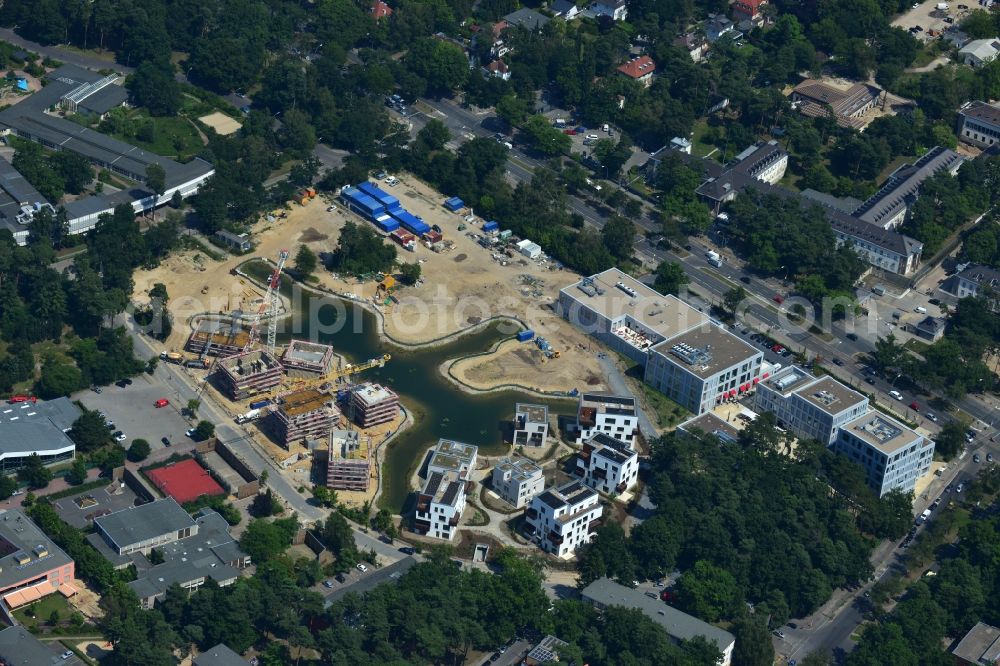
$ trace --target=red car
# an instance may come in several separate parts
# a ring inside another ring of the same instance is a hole
[[[770,348],[775,353],[781,353],[785,350],[783,346],[779,344],[776,344]]]
[[[918,403],[914,401],[908,406],[912,409],[919,412],[919,405]]]
[[[783,303],[784,299],[780,294],[776,294],[773,298],[774,302],[775,302],[779,305]]]
[[[161,408],[166,406],[169,405],[169,401],[165,398],[162,398],[155,401],[154,406],[157,408]]]
[[[10,404],[14,404],[28,402],[36,402],[38,399],[32,396],[22,395],[16,395],[11,397],[8,401]]]

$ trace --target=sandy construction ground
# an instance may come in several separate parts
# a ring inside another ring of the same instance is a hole
[[[235,133],[241,128],[241,124],[236,120],[218,111],[198,118],[198,120],[212,128],[220,135],[227,135]]]
[[[480,246],[469,234],[478,234],[481,221],[465,222],[464,214],[448,213],[441,204],[445,198],[425,184],[404,174],[397,188],[384,188],[400,199],[404,206],[429,224],[438,225],[453,247],[439,253],[419,244],[413,253],[399,248],[399,262],[421,262],[423,279],[414,287],[403,287],[394,293],[399,303],[375,303],[376,281],[360,283],[353,277],[341,277],[320,269],[316,274],[322,287],[336,293],[356,295],[383,312],[386,334],[401,344],[427,344],[495,316],[512,316],[548,339],[564,357],[541,364],[526,359],[515,363],[498,357],[493,370],[482,370],[478,378],[470,373],[470,384],[485,387],[489,384],[518,384],[552,390],[582,389],[602,374],[595,358],[574,352],[592,345],[588,338],[556,315],[551,308],[561,288],[577,279],[576,274],[546,262],[532,261],[515,253],[510,257]],[[205,312],[222,313],[237,309],[255,309],[262,295],[258,288],[230,272],[248,257],[232,255],[218,262],[193,249],[175,254],[152,271],[136,271],[133,299],[143,303],[151,286],[159,281],[167,286],[175,331],[162,347],[168,350],[181,350],[189,332],[188,323],[192,315]],[[281,249],[289,249],[293,258],[300,244],[306,244],[320,256],[334,250],[339,233],[347,220],[369,224],[329,198],[320,197],[303,207],[293,203],[284,219],[258,221],[251,231],[256,246],[253,256],[275,259]],[[337,210],[326,210],[332,202]]]

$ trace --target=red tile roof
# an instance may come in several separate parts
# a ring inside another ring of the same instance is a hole
[[[509,73],[509,68],[505,62],[501,60],[493,60],[487,67],[488,71],[495,73]]]
[[[634,59],[618,67],[618,71],[632,78],[638,79],[652,73],[656,67],[655,62],[648,56],[644,55]]]
[[[393,11],[389,5],[382,0],[375,0],[372,6],[372,13],[376,21],[380,20],[381,18],[391,16]]]

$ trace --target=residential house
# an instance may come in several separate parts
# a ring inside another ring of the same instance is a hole
[[[584,393],[579,397],[577,420],[573,429],[577,436],[576,440],[579,445],[597,433],[604,433],[629,444],[633,444],[638,430],[638,419],[636,403],[634,397],[594,393]]]
[[[550,4],[549,8],[553,15],[568,21],[574,19],[579,15],[580,11],[579,7],[571,0],[555,0]]]
[[[1000,629],[979,621],[973,628],[968,631],[951,652],[955,659],[956,666],[991,666],[1000,663]]]
[[[690,155],[692,150],[692,145],[691,141],[683,137],[675,137],[671,139],[669,146],[672,149]]]
[[[541,30],[551,19],[532,9],[523,8],[515,11],[505,16],[504,21],[510,26],[514,26],[521,27],[529,31],[536,32]]]
[[[638,610],[664,629],[672,641],[679,643],[700,636],[705,638],[716,647],[722,656],[718,666],[730,666],[735,642],[734,636],[730,633],[683,612],[654,598],[648,596],[640,590],[623,586],[605,577],[592,582],[581,593],[582,599],[592,604],[600,610],[615,606]]]
[[[735,0],[731,6],[734,20],[738,21],[748,21],[753,25],[763,25],[763,15],[760,8],[767,3],[767,0]]]
[[[383,0],[375,0],[371,8],[371,12],[374,19],[377,23],[381,21],[381,19],[390,17],[393,13],[392,8]]]
[[[690,32],[679,36],[674,41],[674,45],[679,48],[687,52],[694,62],[700,62],[709,49],[709,42],[703,35],[694,32]]]
[[[627,11],[626,0],[598,0],[592,3],[588,9],[591,14],[595,17],[606,17],[610,18],[614,21],[622,21],[626,19],[627,15]]]
[[[515,447],[522,446],[543,447],[546,443],[549,426],[548,406],[543,405],[517,403],[515,409],[513,443]]]
[[[638,472],[638,453],[626,443],[604,433],[596,433],[584,442],[583,449],[577,457],[575,472],[588,486],[608,495],[618,495],[626,492],[636,484]]]
[[[961,61],[967,65],[977,68],[981,67],[997,58],[1000,53],[1000,37],[972,40],[958,51],[958,56]]]
[[[432,450],[427,469],[428,476],[435,472],[444,474],[453,473],[463,479],[467,479],[471,470],[475,469],[477,458],[478,447],[468,444],[442,438]]]
[[[510,79],[510,70],[508,65],[503,60],[495,59],[483,68],[485,75],[506,81]]]
[[[996,295],[1000,294],[1000,270],[980,265],[970,264],[945,283],[948,287],[948,291],[959,298],[976,297],[983,295],[988,291]]]
[[[818,440],[828,447],[836,439],[839,428],[868,412],[869,402],[867,397],[849,388],[830,376],[817,377],[797,366],[789,366],[769,377],[763,376],[758,384],[754,400],[754,411],[774,413],[780,426],[789,429],[801,438]]]
[[[980,101],[974,101],[966,104],[958,111],[958,127],[957,131],[960,141],[981,148],[988,148],[1000,141],[1000,107]]]
[[[516,508],[523,508],[532,498],[543,490],[545,481],[542,468],[532,461],[525,458],[512,459],[504,457],[494,468],[492,474],[492,483],[494,491],[503,499]]]
[[[617,71],[629,78],[643,84],[643,86],[648,87],[652,85],[653,78],[656,67],[655,63],[649,56],[643,55],[632,59],[628,62],[618,67]]]
[[[914,326],[914,330],[917,336],[930,342],[935,342],[941,339],[944,335],[946,328],[946,319],[942,317],[935,317],[928,315]]]
[[[743,36],[737,31],[733,21],[726,17],[721,15],[710,15],[703,26],[706,37],[709,43],[713,44],[725,36],[731,39],[738,39]]]
[[[578,481],[572,481],[564,485],[546,490],[533,498],[525,514],[525,531],[543,550],[560,558],[571,558],[578,548],[591,540],[598,526],[603,511],[597,492]]]
[[[207,650],[206,650],[193,659],[192,666],[246,666],[250,663],[241,657],[240,655],[224,644],[221,643]]]
[[[872,411],[840,427],[833,447],[836,452],[845,455],[864,469],[868,484],[880,498],[892,490],[912,492],[918,479],[928,472],[934,450],[934,442],[887,415]]]
[[[38,526],[19,509],[12,508],[0,512],[0,598],[7,609],[14,609],[34,602],[48,595],[60,593],[68,597],[75,593],[75,562],[41,530]]]
[[[418,494],[415,513],[414,529],[418,534],[450,541],[455,536],[460,519],[466,505],[467,482],[460,477],[458,473],[451,471],[444,473],[436,471],[430,473],[422,491]]]

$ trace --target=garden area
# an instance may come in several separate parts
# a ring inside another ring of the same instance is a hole
[[[87,623],[83,615],[70,605],[67,599],[59,594],[51,594],[27,606],[13,611],[14,618],[33,634],[47,634],[85,637],[89,636],[97,637],[101,635],[94,626]]]

